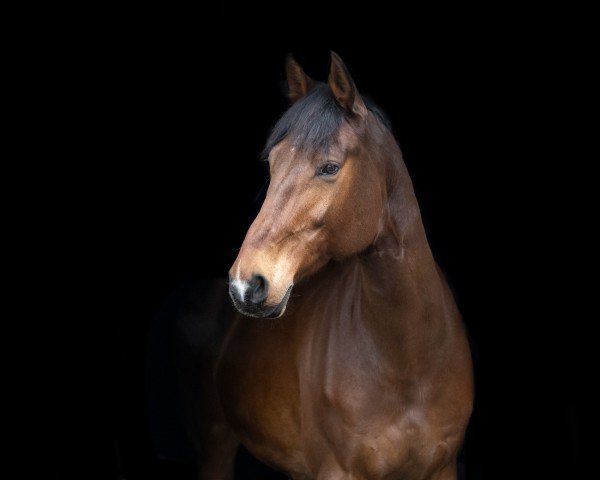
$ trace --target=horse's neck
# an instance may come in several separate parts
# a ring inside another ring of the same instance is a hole
[[[345,288],[350,289],[344,295],[353,294],[359,304],[358,313],[351,321],[360,322],[362,327],[389,357],[392,364],[411,365],[412,373],[419,374],[419,370],[428,368],[427,359],[432,351],[440,350],[446,331],[446,303],[444,281],[440,276],[427,241],[419,210],[410,179],[402,161],[398,158],[399,180],[389,193],[388,207],[384,213],[380,232],[372,247],[366,252],[343,263],[340,268],[345,269]]]

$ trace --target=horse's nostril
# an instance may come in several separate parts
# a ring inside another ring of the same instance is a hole
[[[249,283],[249,287],[247,295],[247,300],[255,304],[261,303],[267,298],[268,294],[269,285],[267,280],[264,276],[255,274],[252,277]]]

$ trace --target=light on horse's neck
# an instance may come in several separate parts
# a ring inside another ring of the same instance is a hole
[[[431,294],[437,295],[441,293],[442,283],[427,239],[414,189],[399,147],[391,133],[387,130],[380,139],[378,151],[380,164],[384,167],[383,179],[386,183],[386,201],[381,216],[379,232],[370,248],[359,256],[360,266],[370,290],[381,293],[381,297],[370,299],[376,303],[398,302],[404,303],[413,301],[419,303],[421,298],[425,298]]]
[[[389,358],[393,365],[411,363],[406,361],[419,352],[428,351],[432,338],[439,338],[439,333],[443,331],[443,284],[427,240],[412,182],[395,139],[389,134],[384,147],[381,151],[386,168],[387,200],[382,216],[380,231],[370,249],[359,256],[358,266],[361,273],[359,282],[353,283],[357,291],[353,294],[364,304],[360,311],[371,313],[360,317],[361,323],[365,325],[374,340],[380,343],[384,352],[397,352]],[[410,338],[410,345],[405,342]]]
[[[417,200],[415,196],[411,179],[403,160],[401,152],[392,134],[387,131],[384,146],[381,150],[382,156],[381,160],[385,166],[385,174],[387,198],[380,222],[380,230],[373,244],[373,250],[379,257],[386,257],[398,260],[404,259],[406,255],[417,254],[423,261],[430,257],[433,261],[424,229]]]

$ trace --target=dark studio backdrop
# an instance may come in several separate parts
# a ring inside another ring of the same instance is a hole
[[[43,437],[54,478],[94,478],[159,479],[193,478],[193,464],[158,458],[149,421],[160,407],[148,404],[148,346],[156,315],[166,298],[184,284],[204,278],[225,276],[247,229],[261,205],[268,173],[258,158],[270,128],[287,106],[282,90],[284,58],[291,51],[311,77],[326,79],[330,48],[342,56],[361,92],[368,94],[389,116],[411,174],[434,255],[447,275],[469,331],[476,370],[476,404],[463,455],[464,478],[543,478],[542,473],[570,478],[578,462],[580,420],[572,366],[575,353],[572,330],[556,328],[537,307],[531,284],[538,242],[529,234],[536,229],[537,188],[535,179],[543,159],[530,142],[536,126],[554,112],[544,103],[545,89],[537,69],[543,68],[545,51],[534,42],[515,45],[507,32],[485,23],[445,31],[433,40],[429,17],[399,19],[392,33],[381,37],[382,24],[366,18],[359,35],[309,37],[299,35],[289,42],[279,31],[267,32],[268,21],[255,26],[233,22],[226,10],[198,15],[198,25],[178,24],[155,13],[148,22],[143,15],[95,26],[91,36],[83,23],[74,35],[61,40],[69,49],[55,66],[57,76],[68,63],[66,83],[72,140],[68,155],[79,159],[75,179],[60,202],[66,206],[81,262],[75,269],[86,274],[65,281],[64,289],[82,292],[77,321],[56,335],[57,374],[48,393],[52,405],[51,426]],[[173,429],[162,433],[171,450],[190,455],[173,412],[157,412],[173,421]],[[250,478],[256,467],[245,453],[239,459],[240,478]],[[164,390],[171,388],[166,374]]]

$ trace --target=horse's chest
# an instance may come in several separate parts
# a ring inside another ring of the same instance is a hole
[[[432,439],[425,413],[421,410],[404,406],[398,402],[397,393],[387,385],[382,386],[375,376],[369,377],[369,371],[349,367],[339,371],[326,368],[321,371],[307,368],[301,359],[310,354],[302,342],[294,343],[281,331],[262,332],[261,349],[249,349],[248,345],[253,343],[254,330],[240,329],[232,338],[223,355],[218,374],[222,399],[228,418],[245,445],[257,456],[268,463],[286,471],[298,478],[311,478],[319,472],[318,478],[335,478],[339,472],[356,471],[356,478],[384,478],[394,472],[400,472],[408,478],[417,477],[438,454],[435,447],[441,443]]]
[[[250,323],[244,319],[235,324],[223,349],[217,370],[217,384],[224,412],[235,432],[249,450],[260,459],[274,466],[291,471],[297,471],[304,468],[300,448],[299,383],[295,359],[296,350],[285,324],[270,325],[266,323]]]
[[[317,463],[327,465],[328,459],[332,461],[330,473],[325,474],[323,478],[335,478],[334,471],[352,472],[354,478],[374,479],[385,478],[401,478],[405,479],[420,478],[434,465],[448,454],[447,446],[432,428],[426,410],[421,407],[401,405],[391,392],[379,389],[377,385],[366,382],[363,389],[357,388],[354,392],[344,389],[333,395],[324,389],[321,402],[315,402],[318,406],[312,420],[318,429],[322,442],[327,448]]]

